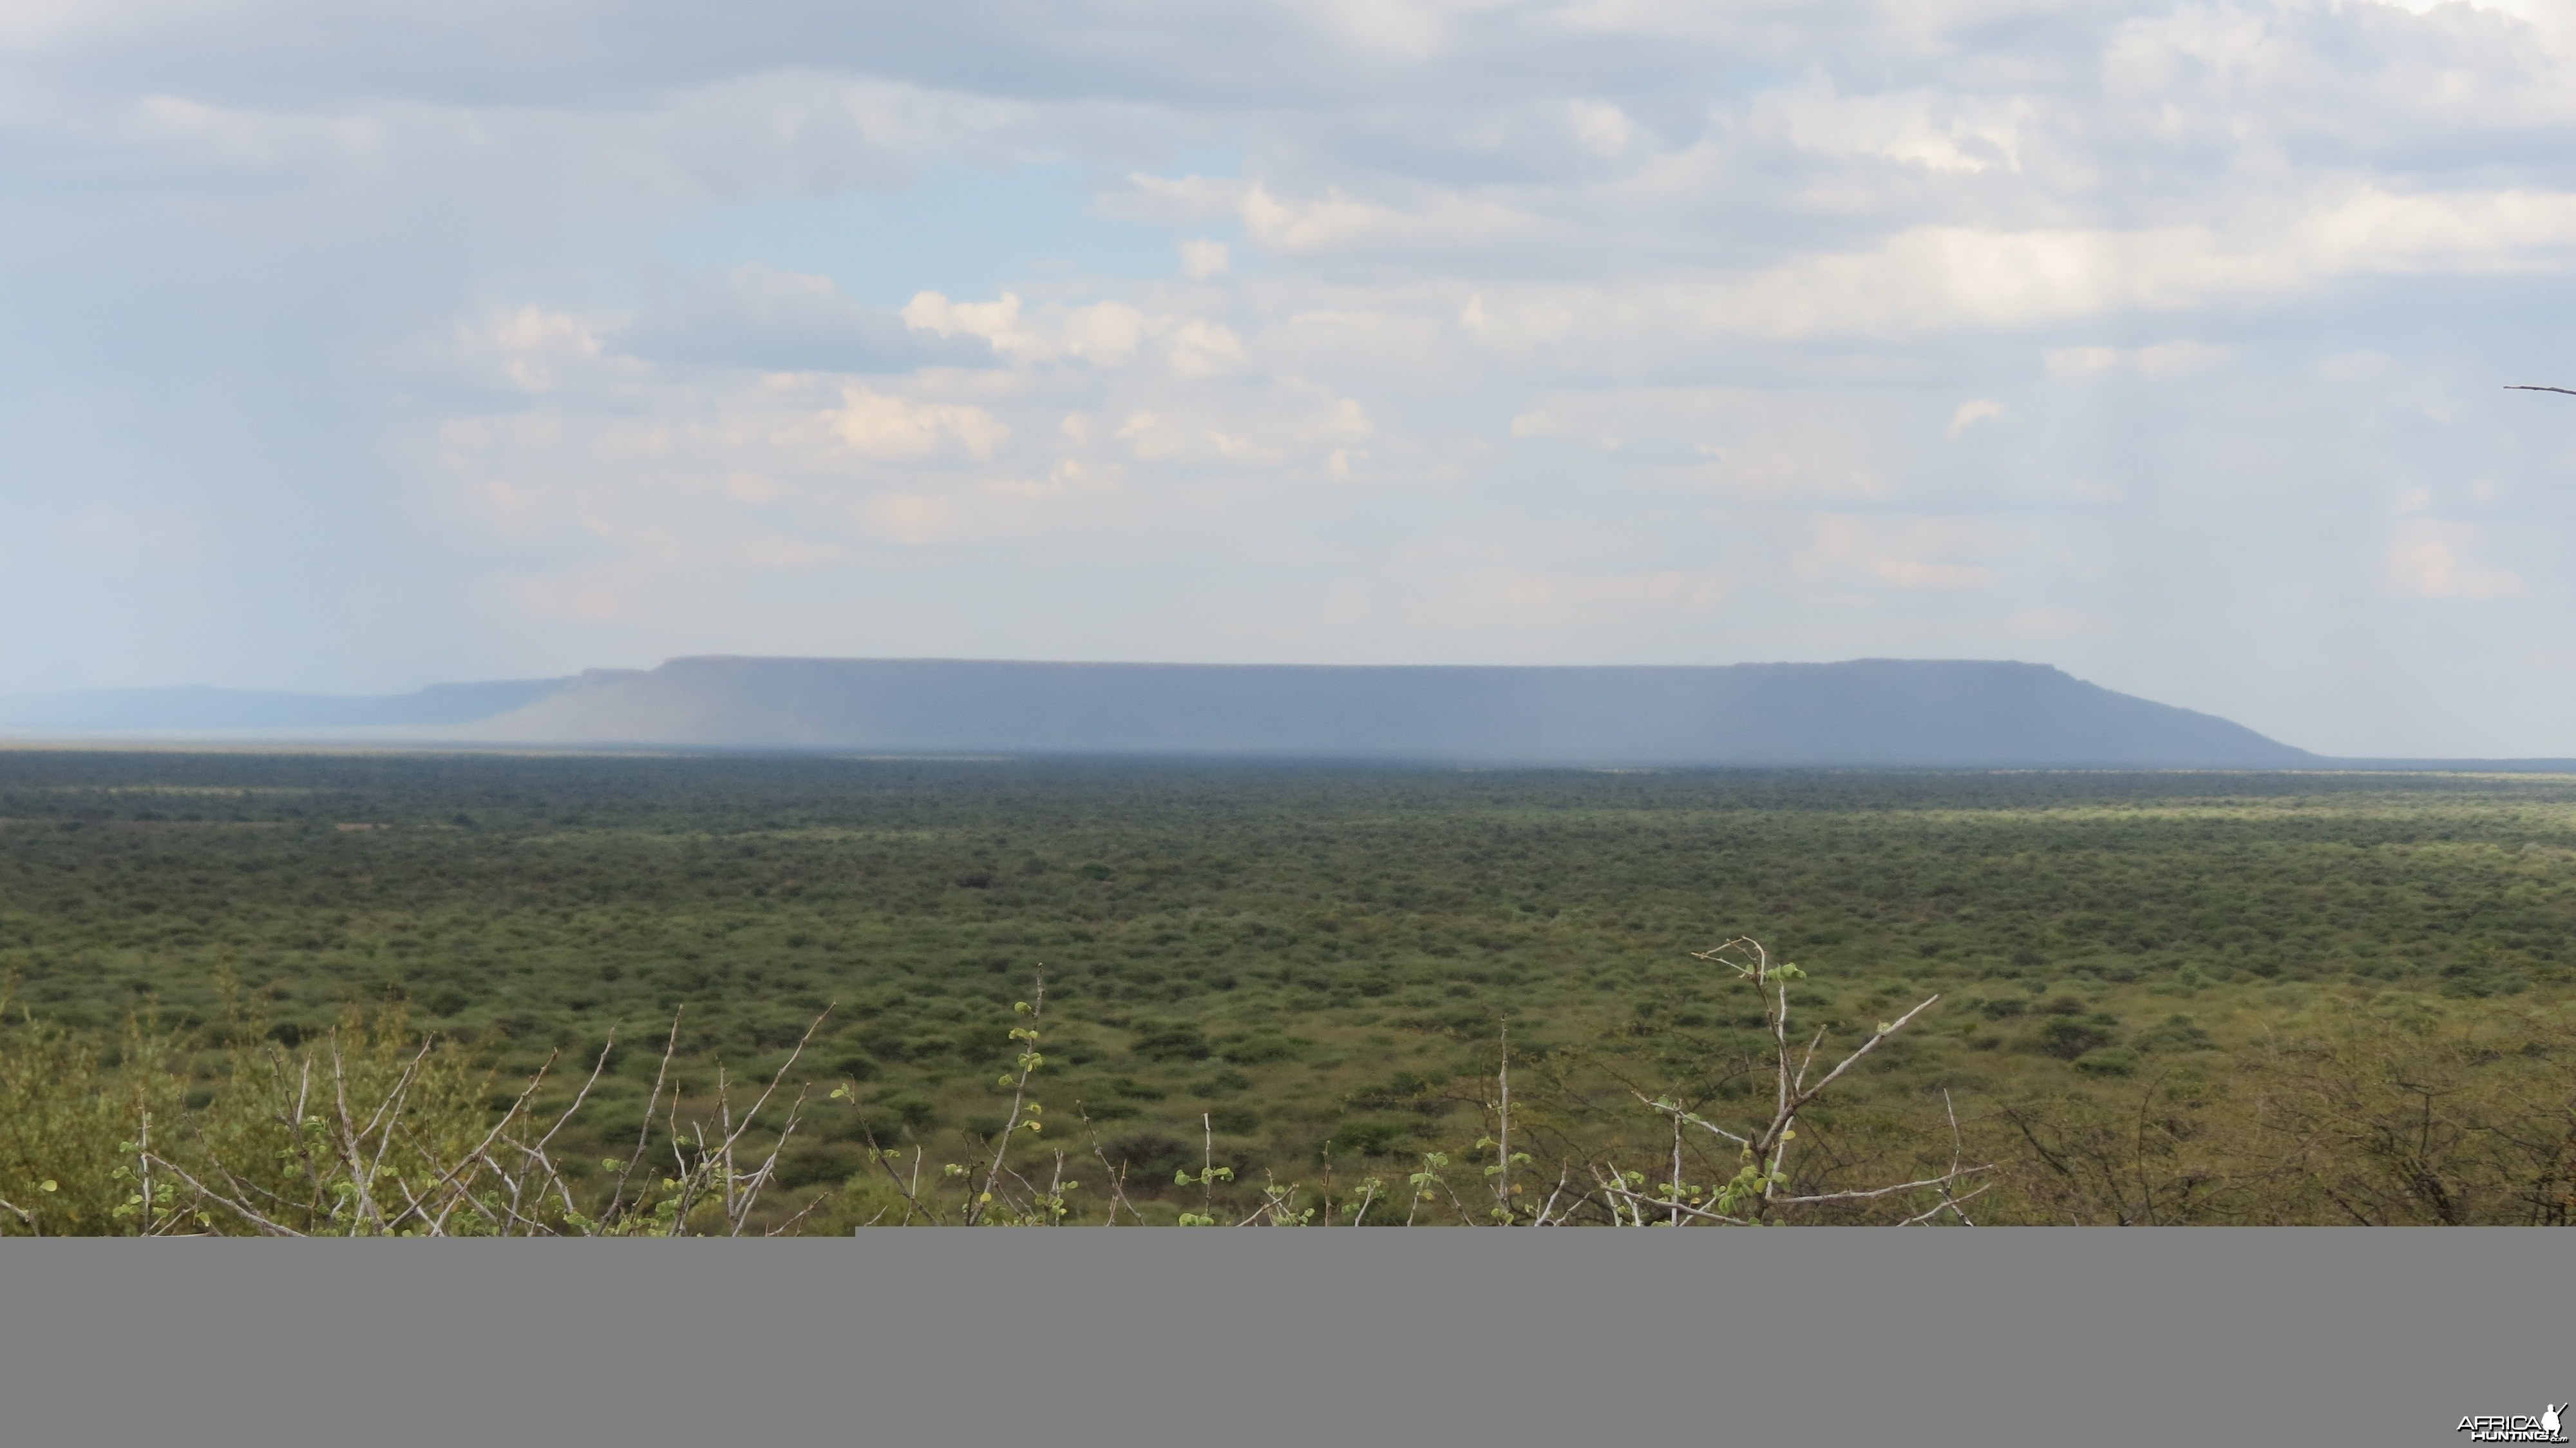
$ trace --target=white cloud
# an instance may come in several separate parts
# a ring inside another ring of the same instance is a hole
[[[2077,379],[2102,375],[2120,366],[2126,356],[2120,349],[2097,346],[2079,346],[2050,349],[2045,355],[2045,367],[2049,376],[2060,379]]]
[[[2230,348],[2184,339],[2132,349],[2091,346],[2052,348],[2044,356],[2047,375],[2060,380],[2077,380],[2125,370],[2150,379],[2170,379],[2203,371],[2225,362],[2231,354]]]
[[[1977,399],[1960,404],[1953,413],[1946,428],[1946,435],[1955,442],[1970,428],[1980,422],[1996,420],[2003,416],[2004,410],[2001,404],[1989,399]]]
[[[1414,187],[1402,198],[1372,199],[1333,185],[1311,194],[1283,193],[1262,182],[1199,176],[1165,178],[1137,172],[1108,201],[1117,215],[1178,226],[1228,218],[1243,227],[1246,240],[1266,250],[1288,255],[1327,256],[1390,249],[1411,253],[1480,249],[1501,242],[1542,237],[1559,230],[1551,223],[1506,201],[1474,196],[1443,186]]]
[[[512,386],[529,393],[546,393],[567,377],[591,375],[600,370],[604,355],[599,325],[576,316],[529,305],[484,317],[459,332],[455,349],[466,362],[497,368]]]
[[[844,292],[830,277],[751,263],[659,294],[613,331],[614,349],[648,360],[779,371],[794,370],[901,373],[926,365],[988,366],[996,359],[983,338],[960,328],[940,334],[910,325],[901,314],[863,305]]]
[[[1139,411],[1128,418],[1117,430],[1114,437],[1128,444],[1136,458],[1146,461],[1272,461],[1276,456],[1264,456],[1249,438],[1229,435],[1216,429],[1180,423],[1149,411]]]
[[[1569,122],[1574,133],[1585,149],[1599,157],[1615,158],[1627,152],[1637,139],[1636,128],[1625,112],[1615,104],[1603,101],[1578,99],[1568,103]]]
[[[1230,251],[1225,243],[1205,238],[1191,238],[1178,243],[1184,275],[1190,279],[1203,281],[1225,276],[1231,271]]]
[[[1933,91],[1847,96],[1818,85],[1769,95],[1756,105],[1755,125],[1777,127],[1797,147],[1834,154],[1862,155],[1919,166],[1935,172],[1974,173],[1992,169],[2021,170],[2022,131],[2038,118],[2037,103],[2027,98],[1987,99]]]
[[[977,459],[989,459],[1009,435],[1009,429],[981,407],[916,402],[858,387],[844,388],[841,407],[823,414],[820,420],[855,456],[871,461],[911,461],[953,449]]]
[[[1794,571],[1828,589],[1887,589],[1901,592],[1984,592],[1996,589],[2003,578],[1997,565],[2011,556],[2035,552],[2031,530],[1963,519],[1876,517],[1842,514],[1823,516],[1816,522],[1810,543],[1793,558]]]
[[[789,495],[789,490],[777,482],[758,473],[745,470],[737,470],[727,476],[724,483],[726,495],[738,501],[749,504],[761,504],[775,501]]]
[[[1156,328],[1167,349],[1170,366],[1176,374],[1185,377],[1212,376],[1243,366],[1247,356],[1242,340],[1224,324],[1196,318],[1167,319]]]
[[[1046,304],[1026,310],[1021,297],[1008,292],[991,302],[955,302],[934,291],[917,294],[900,313],[909,327],[943,338],[970,337],[983,339],[1000,356],[1022,365],[1077,361],[1100,367],[1117,367],[1132,363],[1149,343],[1157,345],[1166,364],[1177,376],[1196,377],[1224,372],[1238,366],[1245,356],[1242,340],[1222,322],[1178,312],[1147,312],[1115,299],[1084,305]]]
[[[1538,217],[1505,203],[1442,190],[1415,199],[1409,204],[1388,204],[1356,198],[1336,186],[1317,196],[1283,198],[1257,183],[1243,192],[1237,211],[1249,239],[1269,249],[1290,254],[1350,252],[1383,249],[1468,249],[1488,247],[1499,240],[1527,237],[1546,229]]]
[[[2139,349],[2135,355],[2135,364],[2142,375],[2158,379],[2176,377],[2204,370],[2224,363],[2231,349],[2188,341],[2177,341]]]
[[[1558,624],[1571,617],[1627,621],[1642,615],[1704,615],[1725,603],[1730,581],[1716,570],[1655,570],[1623,573],[1527,572],[1478,581],[1463,590],[1448,619],[1452,625],[1477,616],[1539,618]]]
[[[2412,518],[2399,526],[2387,550],[2387,565],[2390,584],[2403,595],[2426,599],[2467,600],[2519,599],[2528,596],[2531,588],[2512,570],[2473,562],[2472,556],[2480,541],[2480,530],[2473,525]]]

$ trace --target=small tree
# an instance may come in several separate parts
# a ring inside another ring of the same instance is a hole
[[[1743,1132],[1720,1126],[1667,1095],[1653,1096],[1630,1088],[1636,1099],[1665,1119],[1672,1137],[1668,1167],[1656,1174],[1605,1163],[1592,1167],[1596,1186],[1613,1219],[1634,1225],[1751,1224],[1784,1221],[1800,1208],[1874,1201],[1916,1192],[1931,1205],[1904,1220],[1925,1223],[1946,1214],[1967,1223],[1964,1204],[1988,1189],[1985,1184],[1963,1194],[1956,1190],[1969,1179],[1989,1173],[1990,1165],[1965,1165],[1954,1109],[1950,1113],[1953,1150],[1950,1167],[1935,1175],[1879,1187],[1789,1195],[1786,1165],[1801,1114],[1844,1074],[1941,999],[1936,992],[1891,1021],[1880,1022],[1864,1042],[1821,1073],[1816,1070],[1826,1031],[1821,1027],[1801,1047],[1791,1035],[1790,984],[1807,976],[1795,963],[1773,962],[1766,947],[1749,937],[1738,937],[1706,951],[1693,952],[1694,959],[1727,968],[1759,997],[1772,1085],[1772,1109],[1768,1122]],[[1685,1180],[1685,1130],[1700,1130],[1737,1148],[1738,1170],[1728,1182],[1708,1189]]]

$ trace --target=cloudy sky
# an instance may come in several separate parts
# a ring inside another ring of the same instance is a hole
[[[0,675],[0,691],[184,682],[364,692],[717,652],[1233,661],[1714,663],[1874,656],[2024,658],[2340,754],[2576,755],[2576,400],[2501,386],[2576,381],[2576,3],[2059,4],[2051,0],[1303,0],[1299,3],[593,4],[551,0],[17,0],[0,8]]]

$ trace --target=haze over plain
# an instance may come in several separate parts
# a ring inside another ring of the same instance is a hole
[[[150,2],[14,6],[0,20],[1,607],[0,692],[192,682],[358,694],[714,653],[1302,662],[1693,663],[1890,656],[2024,658],[2334,755],[2532,756],[2574,753],[2569,503],[2576,403],[2498,386],[2576,380],[2561,341],[2576,234],[2576,19],[2557,5],[1501,4],[581,7],[552,3],[367,8]]]

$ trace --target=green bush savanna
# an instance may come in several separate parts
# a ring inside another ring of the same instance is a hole
[[[1750,1112],[1757,1014],[1689,951],[1745,928],[1811,968],[1794,1022],[1846,1050],[1923,994],[1945,1000],[1844,1081],[1806,1126],[1808,1184],[1900,1179],[1952,1150],[1945,1090],[1971,1156],[2000,1166],[1980,1220],[2555,1220],[2565,1104],[2553,1095],[2576,914],[2576,782],[2539,776],[1619,773],[956,761],[22,752],[0,753],[0,974],[14,980],[0,1066],[10,1104],[0,1198],[47,1198],[65,1230],[117,1230],[135,1184],[114,1177],[147,1100],[174,1156],[202,1138],[260,1140],[254,1086],[319,1050],[396,1055],[435,1035],[461,1132],[554,1052],[585,1066],[613,1027],[624,1042],[568,1137],[600,1160],[634,1137],[672,1013],[685,1022],[675,1079],[693,1112],[709,1106],[716,1067],[757,1080],[835,1003],[799,1068],[843,1088],[785,1148],[763,1219],[839,1231],[883,1209],[868,1143],[961,1163],[1006,1113],[1010,1004],[1047,970],[1046,1137],[1091,1132],[1122,1161],[1145,1217],[1168,1220],[1203,1193],[1171,1177],[1221,1164],[1242,1203],[1273,1181],[1404,1181],[1430,1152],[1467,1162],[1492,1128],[1487,1087],[1506,1022],[1531,1155],[1637,1152],[1664,1129],[1631,1089]],[[2450,1074],[2401,1151],[2394,1105],[2431,1062]],[[2189,1190],[2111,1188],[2165,1171]]]

